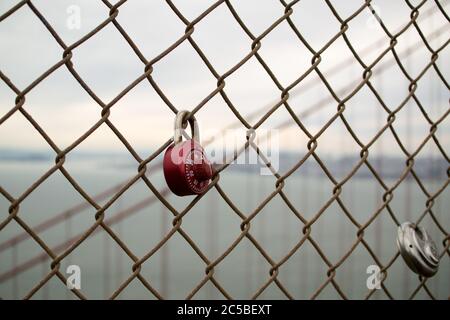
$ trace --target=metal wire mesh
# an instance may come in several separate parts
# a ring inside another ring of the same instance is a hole
[[[449,108],[435,121],[431,120],[424,105],[416,94],[418,82],[432,67],[448,90],[449,84],[436,62],[449,42],[448,38],[440,48],[433,48],[419,26],[417,20],[426,1],[413,5],[411,1],[405,1],[411,10],[410,19],[399,32],[393,33],[377,15],[370,0],[363,1],[358,9],[346,18],[342,17],[329,0],[324,0],[340,25],[339,30],[320,48],[315,48],[307,41],[291,19],[292,14],[301,1],[280,1],[284,8],[278,19],[259,35],[254,35],[236,11],[231,1],[219,0],[205,10],[192,21],[188,20],[172,1],[166,0],[167,4],[186,27],[184,34],[157,56],[149,58],[145,56],[117,20],[121,6],[128,1],[122,0],[113,5],[107,0],[101,0],[109,12],[109,17],[76,42],[69,45],[65,43],[45,17],[45,13],[40,12],[31,1],[23,0],[0,17],[0,23],[26,5],[41,22],[64,51],[62,58],[25,88],[19,88],[0,70],[0,78],[16,94],[15,105],[0,120],[0,127],[16,112],[23,115],[54,151],[55,164],[18,197],[14,197],[0,185],[0,194],[10,203],[8,216],[0,225],[0,231],[14,221],[26,232],[12,241],[17,242],[30,235],[43,251],[36,261],[51,257],[50,272],[23,297],[29,299],[52,278],[57,277],[65,284],[67,279],[60,270],[61,262],[98,229],[103,229],[133,262],[129,278],[118,286],[110,298],[115,299],[134,279],[138,279],[153,296],[160,299],[164,298],[141,273],[141,265],[154,256],[177,232],[205,263],[205,276],[185,298],[193,298],[206,283],[210,282],[227,298],[233,298],[215,277],[214,270],[236,247],[244,238],[248,239],[270,265],[269,278],[250,298],[258,298],[271,284],[275,284],[289,300],[294,297],[279,278],[280,267],[308,242],[312,245],[328,268],[324,281],[310,297],[315,298],[328,286],[332,286],[342,298],[348,298],[335,278],[339,268],[359,246],[363,246],[383,272],[382,289],[389,298],[394,298],[383,282],[389,277],[389,269],[399,257],[398,251],[389,261],[381,261],[364,237],[365,231],[382,212],[386,209],[396,226],[400,224],[391,205],[396,190],[410,175],[427,198],[424,212],[415,223],[420,223],[425,216],[430,216],[442,234],[440,240],[445,248],[440,254],[441,259],[450,255],[450,235],[433,212],[435,201],[449,185],[450,172],[448,168],[446,180],[436,192],[430,193],[415,170],[415,159],[427,143],[434,143],[445,160],[449,161],[448,155],[436,135],[440,125],[449,116]],[[191,115],[197,114],[214,96],[220,96],[237,119],[237,125],[256,132],[278,108],[285,108],[299,129],[308,137],[307,152],[302,159],[286,172],[276,172],[249,134],[247,142],[240,150],[239,154],[250,148],[255,149],[261,159],[277,179],[273,190],[253,212],[244,212],[237,207],[221,187],[220,175],[238,155],[219,168],[208,191],[214,187],[230,208],[241,220],[240,233],[233,243],[214,260],[207,257],[183,228],[183,219],[204,195],[196,196],[183,211],[177,211],[166,199],[168,191],[159,192],[146,175],[147,169],[161,169],[161,164],[154,160],[173,142],[170,137],[158,150],[142,159],[109,118],[111,110],[122,98],[141,82],[148,81],[168,107],[175,115],[178,111],[152,76],[153,68],[170,53],[183,43],[189,43],[217,81],[216,88],[200,101],[191,111]],[[61,149],[26,110],[26,97],[36,86],[60,68],[66,68],[77,82],[102,109],[100,119],[88,130],[65,149]],[[108,25],[113,25],[117,31],[126,41],[142,64],[143,73],[109,102],[102,101],[78,73],[71,61],[75,50]],[[64,166],[67,155],[103,125],[107,125],[135,159],[138,173],[130,180],[94,197],[86,192]],[[247,54],[225,73],[219,74],[192,36],[197,24],[219,7],[226,7],[240,27],[252,42]],[[226,80],[251,59],[255,57],[280,91],[280,99],[268,109],[253,123],[248,122],[251,117],[241,114],[227,95]],[[275,196],[280,196],[291,212],[303,224],[302,235],[297,244],[280,260],[274,260],[251,234],[251,222]],[[114,222],[123,219],[129,212],[158,200],[173,215],[172,228],[156,245],[143,256],[136,256],[111,227]],[[43,225],[31,227],[20,217],[20,204],[45,181],[58,170],[87,202],[64,213]],[[283,86],[259,52],[266,36],[284,22],[288,24],[294,35],[312,54],[311,66],[287,86]],[[332,193],[327,201],[311,219],[306,219],[301,210],[294,205],[284,191],[285,181],[309,159],[315,161],[334,186]],[[316,73],[331,95],[337,108],[335,113],[317,133],[313,134],[304,126],[302,118],[308,110],[299,115],[291,107],[289,99],[291,91],[304,81],[307,76]],[[314,225],[328,207],[336,203],[357,229],[357,236],[352,245],[340,259],[333,261],[326,255],[310,233]],[[342,179],[336,179],[317,153],[318,139],[333,123],[342,121],[350,135],[360,148],[359,161]],[[360,81],[350,85],[348,94],[342,99],[321,70],[322,55],[337,39],[343,39],[354,58],[364,70]],[[359,222],[341,199],[341,193],[346,184],[363,166],[367,167],[383,190],[377,209],[367,221]],[[387,117],[387,121],[368,143],[363,143],[353,129],[346,117],[346,105],[363,87],[371,90]],[[346,34],[351,21],[367,9],[374,15],[390,42],[370,64],[365,63]],[[409,82],[408,94],[398,106],[388,106],[371,82],[374,69],[386,55],[392,53],[396,64]],[[390,129],[406,160],[402,173],[395,183],[388,185],[369,159],[370,149],[383,133]],[[90,228],[56,248],[52,248],[38,235],[41,231],[84,208],[91,206],[96,209],[95,220]],[[416,149],[408,151],[393,125],[399,112],[411,99],[415,102],[429,125],[429,132]],[[397,49],[400,36],[410,29],[416,30],[430,54],[430,59],[417,77],[412,77],[407,71]],[[144,182],[152,196],[141,203],[109,220],[105,213],[137,180]],[[420,278],[420,283],[411,295],[413,299],[422,288],[431,298],[436,298],[428,287],[426,278]],[[434,0],[434,8],[449,22],[449,17],[439,1]],[[82,299],[87,298],[80,290],[72,289],[75,295]],[[15,270],[3,277],[13,276],[21,271]],[[370,298],[376,290],[368,290],[366,298]],[[103,206],[98,203],[101,199],[109,199]]]

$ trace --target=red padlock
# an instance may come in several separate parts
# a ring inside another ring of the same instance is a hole
[[[182,142],[182,133],[187,124],[184,121],[187,115],[189,115],[189,111],[179,111],[175,120],[175,125],[174,142],[166,151],[164,156],[163,165],[164,175],[169,189],[176,195],[181,196],[201,194],[206,191],[211,181],[213,174],[212,166],[204,154],[204,150],[199,142],[199,134],[198,125],[193,115],[188,120],[191,127],[191,139]]]

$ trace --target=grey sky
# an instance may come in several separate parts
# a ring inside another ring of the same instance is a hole
[[[63,65],[27,95],[25,107],[61,148],[65,148],[99,119],[101,109],[84,91]],[[0,23],[0,69],[21,90],[62,57],[63,51],[28,7],[24,7]],[[144,71],[144,66],[111,23],[99,33],[74,50],[72,59],[75,69],[106,104]],[[112,108],[111,120],[137,150],[157,147],[172,134],[173,114],[147,82],[143,81]],[[153,77],[177,109],[191,109],[216,88],[216,80],[187,41],[154,66]],[[119,9],[118,21],[149,60],[157,55],[178,39],[184,32],[185,26],[164,1],[130,0]],[[250,51],[251,41],[234,19],[226,5],[222,4],[195,27],[193,37],[219,73],[224,73],[241,59]],[[109,9],[100,1],[48,0],[32,1],[67,44],[73,43],[107,18]],[[259,52],[285,87],[310,67],[311,55],[296,37],[285,21],[262,40],[262,46]],[[278,100],[281,94],[256,59],[252,59],[226,80],[225,91],[239,111],[244,115],[265,106],[269,107]],[[293,21],[310,44],[318,51],[339,30],[340,25],[324,1],[303,0],[294,6]],[[387,117],[368,88],[364,89],[348,102],[346,114],[358,134],[367,142],[383,124]],[[278,0],[235,0],[231,3],[254,35],[258,35],[283,14],[284,8]],[[18,112],[0,126],[0,148],[48,148],[45,142]],[[368,64],[389,45],[389,40],[380,27],[371,23],[372,15],[366,10],[349,23],[347,34],[356,50],[361,50],[380,38],[384,40],[384,45],[362,58]],[[448,109],[449,92],[433,70],[429,70],[419,83],[417,94],[434,121]],[[196,115],[204,137],[235,121],[235,117],[218,94]],[[390,108],[395,108],[406,95],[409,83],[396,66],[383,73],[382,77],[374,77],[373,82]],[[429,127],[413,101],[399,114],[396,126],[404,139],[408,122],[413,129],[409,143],[413,148],[428,133]],[[409,20],[410,10],[403,1],[373,0],[387,28],[393,33]],[[324,85],[320,84],[307,91],[301,88],[310,81],[319,81],[314,72],[292,91],[289,101],[297,113],[329,95]],[[450,25],[431,0],[420,9],[422,13],[435,6],[436,14],[428,18],[419,18],[418,23],[426,36],[439,28],[443,33],[429,42],[436,49],[448,40]],[[339,121],[319,141],[322,149],[330,153],[346,151],[355,152],[356,146]],[[124,149],[120,142],[106,126],[102,127],[82,144],[79,149]],[[324,73],[340,62],[352,56],[343,39],[339,39],[323,53],[320,68]],[[361,67],[354,58],[343,71],[327,78],[336,91],[363,76]],[[402,61],[414,77],[430,60],[430,52],[423,46],[412,55]],[[334,101],[304,121],[313,134],[335,113],[337,105]],[[184,1],[173,1],[182,13],[191,21],[215,1]],[[299,134],[299,128],[294,126],[281,134],[283,148],[305,150],[307,137]],[[15,96],[5,84],[0,82],[0,117],[13,107]],[[340,15],[345,18],[363,4],[362,0],[336,0],[332,1]],[[78,31],[67,28],[67,7],[77,4],[81,10],[81,27]],[[412,28],[398,39],[398,52],[421,41],[417,32]],[[282,106],[261,128],[271,129],[290,116]],[[440,55],[438,64],[447,82],[450,71],[448,46]],[[450,143],[450,127],[447,120],[441,124],[438,136],[447,149]],[[0,15],[19,1],[0,0]],[[395,144],[392,136],[386,136],[384,144],[386,151],[392,151]],[[440,1],[447,11],[450,1]],[[392,59],[392,54],[388,54],[382,62]]]

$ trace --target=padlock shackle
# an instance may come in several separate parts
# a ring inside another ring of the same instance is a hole
[[[181,143],[182,139],[182,133],[184,129],[183,126],[186,116],[190,114],[190,112],[186,110],[182,110],[177,113],[175,120],[174,132],[174,136],[173,140],[175,145]],[[193,115],[188,119],[191,129],[191,138],[196,141],[200,143],[200,139],[198,123]]]

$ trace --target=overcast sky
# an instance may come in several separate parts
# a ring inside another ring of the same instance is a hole
[[[101,109],[84,91],[64,66],[53,73],[26,96],[25,108],[41,125],[60,148],[66,147],[99,120]],[[0,23],[0,69],[20,89],[24,88],[51,66],[61,59],[63,51],[27,5]],[[106,104],[144,71],[144,66],[114,26],[110,25],[73,51],[72,61],[78,73]],[[147,81],[143,81],[112,108],[110,119],[137,150],[151,150],[167,140],[173,133],[173,113],[159,97]],[[153,77],[177,109],[191,109],[216,88],[216,80],[187,41],[154,65]],[[160,53],[184,34],[185,26],[164,1],[130,0],[119,8],[118,20],[148,60]],[[225,4],[221,5],[196,25],[193,37],[220,75],[231,68],[251,50],[251,40],[238,25]],[[78,40],[107,18],[109,10],[101,1],[49,0],[34,0],[34,4],[68,45]],[[297,38],[287,23],[283,22],[263,40],[259,53],[285,87],[310,68],[312,55]],[[225,92],[243,116],[261,108],[273,106],[280,97],[280,92],[256,59],[252,59],[226,80]],[[312,47],[318,50],[339,31],[340,25],[324,1],[302,0],[293,7],[292,20]],[[363,141],[367,142],[384,123],[388,117],[366,86],[347,103],[346,116]],[[350,22],[347,34],[358,53],[381,38],[381,46],[362,56],[365,63],[370,64],[377,55],[389,45],[389,40],[367,9]],[[232,4],[252,33],[258,35],[283,14],[284,8],[278,0],[233,0]],[[17,113],[0,126],[0,148],[27,149],[49,149],[44,141],[21,114]],[[438,119],[449,107],[449,91],[431,68],[418,84],[417,94],[432,119]],[[398,116],[395,125],[403,138],[413,150],[429,131],[429,126],[412,100]],[[197,115],[203,138],[238,120],[218,94]],[[408,82],[395,65],[372,81],[389,107],[394,110],[407,94]],[[291,92],[290,104],[297,113],[330,95],[314,72]],[[418,24],[426,35],[441,30],[430,42],[432,48],[438,48],[449,39],[450,26],[433,1],[429,1],[420,9],[421,14],[434,8],[436,14],[419,16]],[[409,20],[410,10],[403,1],[373,0],[374,4],[387,28],[394,33]],[[328,153],[356,152],[356,145],[339,120],[319,141],[320,149]],[[81,145],[79,150],[121,150],[125,149],[105,124]],[[352,57],[343,39],[339,39],[323,53],[319,67],[325,75],[330,68]],[[326,77],[336,92],[362,77],[363,68],[352,58],[342,71]],[[326,106],[302,121],[313,134],[336,112],[337,103],[331,100]],[[305,150],[307,139],[295,125],[281,133],[281,147],[290,150]],[[430,61],[430,53],[423,44],[402,62],[413,77]],[[202,0],[173,1],[186,18],[192,20],[215,1]],[[0,81],[0,117],[14,106],[15,94]],[[333,5],[344,19],[355,11],[364,1],[360,0],[334,0]],[[421,42],[419,34],[412,27],[398,39],[398,53]],[[72,5],[79,5],[81,21],[80,29],[67,28],[68,8]],[[289,118],[288,114],[282,106],[261,128],[270,129]],[[448,82],[450,73],[448,45],[440,54],[437,64]],[[448,119],[440,125],[438,135],[447,150],[450,145],[450,127]],[[400,152],[391,134],[385,134],[382,143],[385,152]],[[0,0],[0,15],[20,1]],[[389,53],[380,63],[389,63],[393,56]],[[450,1],[441,1],[448,12]],[[307,90],[310,81],[318,84]],[[408,122],[411,135],[407,138]]]

